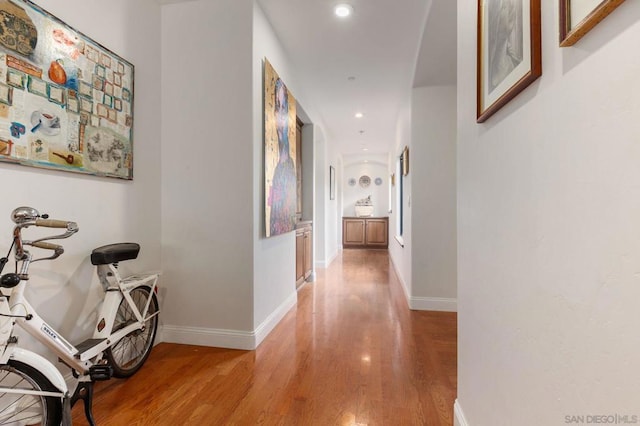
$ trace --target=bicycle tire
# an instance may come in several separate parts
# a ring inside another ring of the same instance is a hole
[[[26,424],[30,425],[39,424],[43,426],[59,426],[62,419],[62,402],[61,398],[32,395],[24,395],[8,393],[0,393],[0,425]],[[0,365],[0,387],[21,388],[27,390],[59,392],[59,390],[41,373],[31,366],[15,360],[9,360],[7,364]]]
[[[152,349],[158,325],[158,317],[157,315],[145,322],[145,328],[141,330],[136,330],[126,335],[105,351],[106,358],[113,369],[113,375],[118,378],[127,378],[136,373],[142,366],[148,357]],[[138,309],[142,312],[150,294],[152,298],[149,308],[148,316],[158,311],[158,303],[156,295],[149,286],[141,286],[132,290],[130,294]],[[118,308],[114,324],[113,333],[137,320],[127,301],[123,299]]]

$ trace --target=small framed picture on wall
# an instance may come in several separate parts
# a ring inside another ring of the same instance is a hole
[[[405,147],[401,156],[402,174],[403,176],[407,176],[409,173],[409,148]]]
[[[482,123],[519,94],[542,74],[541,47],[541,13],[540,0],[478,0],[478,13],[477,36],[478,41],[477,64],[477,122]]]
[[[330,200],[334,200],[335,198],[335,190],[336,192],[335,183],[335,168],[332,166],[329,167],[330,194]]]

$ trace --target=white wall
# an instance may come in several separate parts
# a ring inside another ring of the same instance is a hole
[[[315,189],[314,185],[315,179],[315,166],[314,151],[315,129],[313,123],[307,123],[303,126],[302,135],[302,170],[303,174],[302,179],[302,220],[313,220],[315,208]]]
[[[336,209],[335,202],[328,199],[328,161],[336,157],[324,141],[322,124],[304,91],[304,87],[265,14],[256,2],[254,6],[253,77],[254,171],[260,171],[254,177],[253,193],[255,202],[253,212],[253,219],[259,232],[254,232],[254,323],[258,344],[297,301],[295,283],[295,232],[269,238],[264,237],[264,191],[263,104],[263,84],[262,63],[266,57],[295,97],[300,108],[304,108],[304,115],[312,125],[305,126],[304,173],[303,179],[312,179],[316,185],[303,183],[305,190],[311,188],[313,200],[307,192],[302,200],[311,201],[312,209],[304,208],[304,219],[313,220],[314,264],[322,267],[335,248]],[[313,162],[307,161],[310,153]]]
[[[121,263],[123,273],[160,268],[160,189],[157,182],[160,178],[160,108],[161,90],[158,70],[160,65],[160,7],[152,0],[133,2],[125,0],[102,1],[88,0],[79,5],[63,0],[35,1],[54,15],[134,64],[135,68],[134,117],[134,181],[125,181],[0,163],[0,179],[4,183],[2,208],[0,212],[0,241],[3,256],[11,245],[12,224],[10,214],[15,207],[28,205],[50,214],[52,218],[76,221],[80,229],[78,234],[60,242],[65,248],[65,253],[58,260],[33,263],[27,296],[37,310],[50,324],[73,342],[79,342],[91,335],[102,295],[102,291],[89,260],[90,251],[97,246],[120,241],[138,241],[143,248],[137,261]],[[22,338],[21,345],[31,346],[57,364],[56,358],[28,338]],[[23,234],[27,239],[40,231],[29,229]],[[59,364],[64,374],[69,373],[68,369]],[[12,262],[3,271],[12,271]],[[162,279],[161,285],[166,288],[167,282]],[[89,13],[98,9],[101,13]]]
[[[342,240],[342,227],[341,218],[342,204],[344,197],[344,169],[341,157],[335,143],[329,141],[326,146],[326,160],[324,164],[325,176],[324,182],[325,192],[324,200],[325,216],[325,261],[324,266],[328,267],[332,261],[336,258],[341,248]],[[335,199],[330,201],[329,165],[334,167],[336,171],[335,182]]]
[[[327,143],[323,135],[316,133],[314,143],[314,157],[316,165],[315,172],[315,185],[314,189],[315,195],[314,230],[313,238],[314,250],[314,263],[316,267],[327,267],[330,254],[327,252],[327,244],[330,239],[327,230],[328,217],[327,206],[329,195],[329,181],[327,153]]]
[[[640,37],[640,1],[626,1],[572,48],[558,48],[558,2],[542,2],[543,76],[481,126],[475,123],[476,63],[476,0],[458,1],[458,305],[459,309],[458,402],[469,426],[498,425],[566,425],[566,415],[639,415],[640,367],[636,357],[640,351],[640,279],[640,136],[640,56],[635,53]]]
[[[167,341],[249,349],[255,348],[296,302],[295,277],[295,232],[264,238],[263,59],[268,59],[300,104],[304,105],[305,95],[293,69],[269,22],[256,2],[231,0],[212,2],[202,0],[163,6],[163,83],[165,87],[163,139],[163,148],[166,153],[163,163],[163,240],[165,269],[170,280],[181,283],[171,294],[176,305],[165,314],[165,337]],[[172,156],[177,142],[194,156]],[[197,65],[185,71],[185,64],[191,63],[198,57]],[[184,28],[180,37],[175,37],[175,28]],[[305,109],[306,113],[313,122],[313,110]],[[186,89],[182,83],[185,74],[188,79]],[[192,41],[185,47],[185,38]]]
[[[295,282],[295,232],[265,238],[264,209],[264,195],[263,82],[263,62],[266,57],[298,102],[302,102],[293,70],[284,51],[271,26],[260,7],[254,3],[253,71],[253,166],[254,173],[253,184],[253,222],[255,226],[252,238],[254,243],[253,264],[255,269],[254,280],[254,329],[260,330],[259,340],[263,339],[289,309],[295,304],[297,297]]]
[[[421,183],[412,191],[412,209],[417,213],[412,225],[412,290],[410,302],[411,309],[456,311],[457,268],[456,235],[456,86],[451,86],[413,88],[412,105],[412,143],[410,153],[410,173],[413,181]]]
[[[342,210],[343,216],[356,216],[355,211],[355,205],[358,200],[370,196],[373,204],[373,216],[380,217],[388,216],[389,204],[389,180],[388,165],[386,163],[367,162],[369,163],[357,162],[359,163],[345,165],[343,176],[339,183],[343,186],[343,205]],[[364,175],[368,176],[371,181],[370,185],[365,188],[361,187],[359,183],[359,178]],[[356,183],[353,187],[347,183],[351,179],[355,179]],[[380,178],[382,182],[379,186],[375,182],[376,178]]]
[[[411,150],[411,119],[411,98],[409,92],[401,109],[397,120],[395,145],[393,150],[390,154],[388,175],[395,173],[395,184],[392,188],[392,212],[389,216],[389,253],[396,272],[405,292],[405,296],[410,300],[411,291],[411,260],[412,240],[411,233],[412,225],[411,220],[412,216],[410,202],[412,177],[411,173],[404,177],[403,195],[403,235],[400,242],[395,238],[400,233],[397,225],[399,210],[396,204],[398,193],[400,175],[396,169],[398,159],[406,145]]]
[[[163,311],[166,341],[244,348],[252,346],[254,325],[253,300],[253,242],[259,230],[254,220],[254,186],[257,172],[254,168],[253,89],[252,25],[253,21],[253,2],[249,0],[225,0],[213,2],[202,0],[162,6],[162,142],[163,278],[169,287],[167,295],[171,301]]]
[[[326,268],[336,257],[339,251],[341,243],[341,222],[340,213],[343,188],[340,183],[342,171],[342,164],[341,159],[333,143],[326,140],[323,128],[316,125],[314,129],[314,171],[315,175],[314,200],[314,262],[316,268]],[[330,200],[329,166],[331,165],[336,169],[336,196],[334,200]]]

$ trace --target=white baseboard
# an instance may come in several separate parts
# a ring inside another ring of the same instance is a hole
[[[410,310],[431,311],[457,312],[457,299],[447,298],[425,297],[411,297],[409,301]]]
[[[406,299],[408,304],[410,305],[410,298],[408,289],[406,284],[397,266],[393,257],[389,251],[389,257],[395,273],[400,283],[404,293]]]
[[[315,267],[324,269],[328,268],[331,263],[338,257],[339,251],[340,250],[336,250],[330,258],[326,261],[319,261],[315,262]]]
[[[469,426],[469,424],[466,419],[460,404],[457,398],[454,404],[454,426]]]
[[[157,345],[157,344],[165,341],[164,336],[164,325],[161,323],[159,323],[154,342],[154,346]]]
[[[295,292],[286,300],[271,314],[252,332],[236,330],[215,329],[166,325],[163,326],[162,341],[169,343],[187,344],[194,345],[216,347],[245,350],[254,350],[267,336],[280,321],[284,316],[297,302],[297,292]]]
[[[411,310],[430,311],[457,312],[457,299],[448,298],[426,297],[416,297],[410,296],[408,288],[394,260],[393,256],[390,255],[391,262],[397,277],[401,284],[407,302]]]
[[[250,350],[255,349],[255,333],[251,332],[231,330],[178,326],[165,325],[164,330],[164,342],[171,343],[216,347],[233,349]]]
[[[260,344],[277,325],[288,312],[292,308],[297,304],[297,291],[294,291],[287,299],[260,324],[255,331],[255,348],[257,348]]]
[[[329,267],[333,261],[337,258],[339,254],[339,250],[336,250],[333,254],[329,259],[327,262],[326,266]]]

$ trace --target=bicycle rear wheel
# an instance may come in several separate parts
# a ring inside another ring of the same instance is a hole
[[[59,426],[62,418],[62,403],[61,398],[3,392],[0,391],[0,425],[26,425]],[[17,361],[10,360],[8,364],[0,365],[0,388],[19,389],[29,391],[50,391],[55,392],[59,390],[54,387],[48,379],[37,370],[30,366]]]
[[[143,329],[131,332],[104,352],[113,370],[114,376],[120,378],[129,377],[139,370],[148,357],[152,348],[158,325],[158,316],[156,315],[146,321]],[[151,316],[158,311],[158,303],[156,295],[149,286],[141,286],[132,290],[130,294],[139,311],[142,312],[149,298],[151,299],[147,316]],[[132,323],[138,322],[127,301],[123,299],[119,305],[114,324],[114,332]]]

